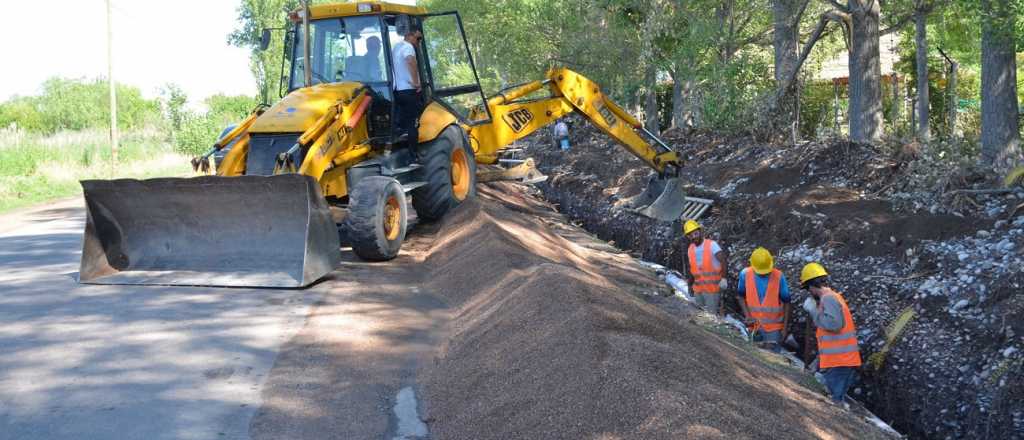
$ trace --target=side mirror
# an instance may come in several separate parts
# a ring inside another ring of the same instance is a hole
[[[271,40],[271,29],[263,29],[260,42],[260,50],[265,51],[269,47]]]

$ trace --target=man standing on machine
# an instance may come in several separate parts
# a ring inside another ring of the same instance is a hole
[[[423,33],[408,16],[400,16],[397,20],[396,26],[398,34],[404,36],[402,40],[393,45],[392,52],[392,59],[393,63],[396,115],[395,128],[399,136],[406,135],[406,146],[413,149],[418,143],[418,119],[422,111],[422,88],[419,74],[416,47],[422,39]]]

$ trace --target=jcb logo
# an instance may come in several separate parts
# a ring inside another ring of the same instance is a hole
[[[603,102],[599,101],[597,102],[598,111],[605,120],[609,127],[614,127],[617,122],[617,119],[611,111],[607,107]]]
[[[516,132],[520,132],[533,118],[532,114],[529,110],[522,108],[513,111],[503,116],[504,121]]]

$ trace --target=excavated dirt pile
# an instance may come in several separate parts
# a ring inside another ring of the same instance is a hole
[[[951,165],[913,145],[890,149],[839,141],[810,142],[780,146],[767,145],[748,138],[726,138],[705,134],[686,135],[669,133],[664,136],[687,160],[682,176],[693,184],[689,194],[715,199],[715,206],[702,221],[706,230],[729,250],[732,275],[744,267],[753,247],[766,245],[776,256],[776,265],[787,274],[797,305],[805,297],[796,284],[801,266],[810,261],[822,261],[852,306],[865,359],[883,350],[888,340],[891,348],[880,362],[864,369],[851,394],[911,438],[991,438],[1024,439],[1024,274],[1024,191],[990,191],[996,184],[993,177]],[[545,197],[573,221],[631,254],[682,271],[685,252],[680,222],[668,223],[641,217],[623,208],[644,189],[652,173],[639,161],[592,128],[574,129],[572,150],[567,153],[555,148],[547,132],[535,135],[521,144],[550,179],[540,187]],[[806,355],[814,347],[804,312],[795,306],[793,332]],[[901,333],[888,338],[886,330],[901,313],[915,313]],[[735,299],[729,298],[727,305],[736,308]]]
[[[560,215],[520,186],[508,185],[482,186],[479,200],[465,204],[443,221],[429,249],[422,250],[427,274],[422,287],[444,298],[454,310],[444,343],[418,375],[424,391],[425,417],[433,439],[577,438],[602,439],[755,438],[886,438],[882,431],[857,416],[829,404],[820,392],[800,383],[809,377],[786,367],[765,363],[757,356],[691,321],[692,311],[670,313],[650,303],[667,292],[662,282],[633,258],[565,223]]]

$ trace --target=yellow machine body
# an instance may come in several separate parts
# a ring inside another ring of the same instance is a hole
[[[678,174],[680,156],[607,97],[597,84],[577,72],[557,67],[536,81],[506,89],[485,99],[478,82],[424,90],[433,98],[420,114],[417,148],[407,148],[388,118],[396,114],[388,93],[392,81],[355,81],[340,73],[332,81],[319,74],[320,83],[311,85],[307,71],[305,87],[297,86],[272,106],[261,106],[217,141],[207,155],[193,160],[193,165],[205,169],[214,153],[227,151],[216,167],[216,175],[185,179],[124,180],[83,182],[88,215],[80,281],[93,283],[168,284],[243,286],[305,286],[326,274],[340,259],[337,219],[329,205],[347,210],[342,226],[356,254],[371,261],[395,258],[405,234],[407,192],[421,222],[436,219],[475,193],[477,164],[519,164],[508,168],[481,170],[481,180],[544,181],[531,160],[502,159],[507,146],[571,113],[580,114],[665,178]],[[439,42],[456,43],[465,51],[465,66],[475,71],[457,13],[427,14],[423,8],[372,1],[318,5],[290,14],[297,30],[299,21],[352,17],[364,25],[398,27],[399,19],[419,20],[448,19],[449,39],[438,31]],[[672,221],[682,214],[683,195],[667,190],[642,214]],[[470,95],[482,100],[460,117],[446,97]],[[336,41],[367,43],[357,29]],[[316,67],[323,57],[292,60]],[[427,79],[434,73],[434,62],[421,64]],[[547,90],[546,97],[536,98],[534,94]],[[652,209],[662,201],[666,209]],[[660,217],[654,211],[669,212]]]

